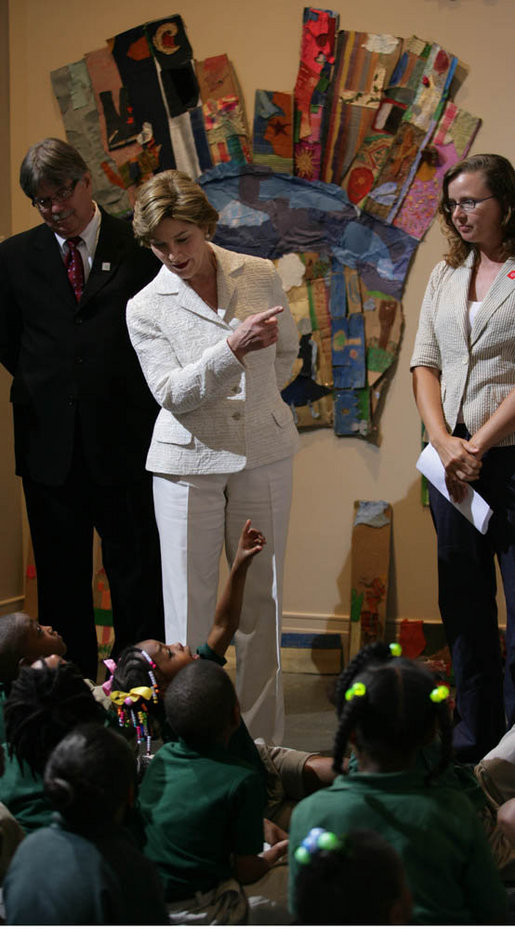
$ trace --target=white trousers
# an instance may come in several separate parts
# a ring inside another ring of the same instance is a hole
[[[213,622],[217,597],[220,554],[224,543],[229,565],[233,560],[242,528],[247,518],[265,535],[267,542],[262,552],[255,557],[248,570],[239,630],[235,637],[237,667],[236,688],[245,722],[254,738],[260,737],[270,742],[281,743],[284,731],[284,705],[280,668],[280,649],[283,575],[292,486],[292,458],[286,458],[274,463],[230,474],[186,475],[154,475],[154,502],[161,547],[166,638],[168,644],[179,641],[196,648],[206,640]]]

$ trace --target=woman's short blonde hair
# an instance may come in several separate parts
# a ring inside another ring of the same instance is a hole
[[[134,209],[133,228],[136,237],[142,245],[149,246],[154,232],[161,221],[168,218],[192,223],[204,229],[210,238],[214,233],[219,216],[215,208],[210,204],[201,187],[182,171],[168,170],[155,175],[143,184],[138,193]]]

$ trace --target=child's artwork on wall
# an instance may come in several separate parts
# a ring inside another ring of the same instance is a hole
[[[355,155],[370,131],[391,76],[400,54],[402,39],[389,35],[380,35],[344,30],[338,34],[335,65],[328,96],[329,102],[327,129],[325,135],[322,179],[340,185],[346,176]],[[362,175],[353,178],[353,192],[356,184],[359,193]]]
[[[355,501],[354,508],[351,554],[351,588],[349,661],[363,646],[384,638],[387,611],[388,585],[391,551],[392,517],[392,508],[390,504],[382,501]]]
[[[294,92],[295,110],[294,153],[296,175],[312,180],[320,177],[323,150],[323,125],[325,121],[328,92],[331,81],[339,16],[331,11],[308,8],[304,8],[299,68]]]
[[[255,97],[253,134],[253,163],[267,166],[278,172],[293,174],[293,99],[291,94],[261,90],[257,90]]]
[[[335,434],[380,442],[380,417],[400,346],[404,322],[401,301],[408,269],[416,249],[436,216],[443,175],[447,169],[468,154],[481,120],[456,106],[452,98],[467,73],[454,54],[431,40],[341,29],[338,13],[305,7],[301,25],[299,66],[294,87],[269,90],[256,88],[252,136],[234,65],[223,52],[197,62],[182,17],[176,14],[136,26],[107,40],[106,45],[51,73],[67,136],[92,169],[95,198],[107,211],[129,218],[139,184],[154,173],[176,167],[198,180],[221,216],[214,241],[230,249],[275,260],[299,331],[299,356],[290,382],[282,392],[299,428],[333,427]]]

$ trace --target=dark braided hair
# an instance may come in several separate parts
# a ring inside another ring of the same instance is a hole
[[[132,687],[149,686],[150,682],[149,677],[149,665],[142,652],[141,648],[134,646],[127,646],[121,653],[118,659],[112,682],[112,690],[129,691]]]
[[[430,695],[436,686],[434,675],[419,664],[407,659],[394,658],[381,664],[368,664],[359,674],[359,682],[364,685],[365,691],[364,695],[355,695],[349,700],[343,698],[339,726],[335,739],[333,769],[341,774],[343,758],[352,733],[357,749],[366,751],[370,757],[382,763],[387,763],[392,756],[408,756],[430,741],[433,730],[439,731],[441,741],[440,760],[436,767],[428,771],[428,781],[444,771],[451,759],[452,747],[452,727],[447,701],[433,702]]]
[[[341,673],[336,684],[335,696],[337,713],[340,718],[345,704],[345,696],[346,692],[353,682],[369,664],[386,662],[391,660],[393,656],[389,645],[382,641],[377,641],[363,647],[346,666]]]
[[[155,676],[157,669],[150,665],[141,648],[137,646],[128,646],[120,653],[112,680],[111,693],[118,691],[128,692],[134,687],[151,687],[156,678]],[[156,739],[162,736],[165,725],[165,713],[161,698],[157,701],[140,699],[132,705],[136,710],[142,709],[145,714],[148,732],[152,739]],[[123,714],[118,713],[120,725],[131,728],[130,714]]]
[[[34,774],[42,774],[50,753],[68,732],[80,724],[90,722],[104,723],[106,717],[104,711],[83,679],[79,670],[72,663],[62,663],[50,668],[43,660],[38,666],[22,668],[17,679],[13,682],[10,693],[4,705],[5,729],[10,755],[27,764]]]

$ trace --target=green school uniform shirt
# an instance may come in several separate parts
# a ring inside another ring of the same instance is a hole
[[[4,742],[3,747],[5,762],[5,773],[0,779],[0,801],[4,803],[26,832],[29,833],[39,828],[50,824],[53,814],[53,810],[43,791],[43,776],[37,773],[33,774],[25,762],[19,763],[15,756],[10,758],[8,744]],[[117,720],[111,723],[106,715],[104,724],[118,728]]]
[[[4,742],[5,771],[0,780],[0,801],[3,802],[25,831],[29,833],[43,826],[49,825],[52,819],[53,811],[43,792],[43,780],[39,774],[33,774],[26,763],[20,764],[15,757],[9,757],[8,745]]]
[[[206,891],[232,876],[230,855],[249,855],[261,853],[263,845],[263,816],[262,793],[258,776],[252,768],[233,756],[223,746],[213,746],[199,752],[181,740],[162,745],[146,772],[140,787],[139,804],[146,832],[145,854],[158,865],[167,901],[177,901],[190,897],[197,891]]]
[[[125,829],[112,823],[92,828],[83,834],[71,828],[55,813],[51,826],[38,830],[21,843],[8,870],[3,889],[8,924],[33,925],[66,925],[70,924],[97,925],[143,925],[168,924],[162,888],[155,867],[140,852]]]
[[[338,834],[357,829],[372,829],[381,834],[397,851],[403,860],[414,903],[413,922],[423,924],[477,924],[502,921],[506,905],[505,892],[492,857],[483,828],[470,802],[461,792],[438,783],[428,787],[424,775],[415,770],[388,774],[356,773],[337,777],[331,787],[319,791],[300,802],[293,812],[290,829],[289,860],[289,909],[295,914],[295,879],[302,866],[295,861],[294,851],[313,827],[322,827]]]
[[[263,809],[266,802],[266,771],[258,751],[245,723],[242,719],[239,727],[229,740],[228,751],[233,755],[243,761],[251,765],[259,776],[262,783],[263,797]],[[197,654],[203,659],[213,661],[222,667],[227,663],[225,659],[212,650],[206,642],[197,649]]]
[[[455,789],[464,793],[478,813],[487,806],[487,798],[474,773],[474,765],[452,762],[438,776],[437,780],[440,785]],[[436,738],[433,742],[418,751],[415,760],[415,766],[418,772],[425,778],[437,768],[441,754],[440,741]],[[357,759],[353,751],[349,759],[348,773],[357,774],[359,769]]]
[[[4,705],[7,698],[8,685],[0,681],[0,743],[4,743],[6,739],[5,732],[4,709]]]

